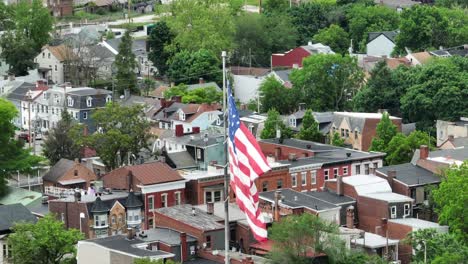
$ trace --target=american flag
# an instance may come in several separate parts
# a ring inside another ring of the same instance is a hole
[[[270,170],[270,168],[255,138],[244,124],[240,121],[234,100],[231,94],[230,87],[228,92],[229,124],[229,138],[228,142],[229,160],[229,168],[231,176],[231,186],[235,193],[236,197],[236,201],[239,207],[246,215],[247,220],[254,236],[257,241],[264,241],[267,237],[266,225],[262,217],[258,206],[259,202],[259,195],[254,181],[262,174]]]

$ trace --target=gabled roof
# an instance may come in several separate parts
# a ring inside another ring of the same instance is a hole
[[[381,35],[385,36],[387,38],[394,43],[395,43],[396,36],[398,35],[398,31],[394,30],[396,31],[389,31],[373,32],[369,32],[368,35],[368,43],[372,41]]]
[[[184,178],[179,175],[179,173],[171,168],[165,163],[158,161],[137,165],[129,166],[122,167],[114,170],[103,177],[115,178],[120,177],[126,177],[131,174],[136,178],[144,185],[149,185],[175,181],[184,180]]]
[[[24,222],[36,223],[37,219],[24,205],[20,204],[11,204],[9,205],[0,205],[0,233],[8,231],[13,227],[15,223]]]
[[[50,169],[43,177],[43,181],[44,180],[52,182],[58,182],[59,179],[69,170],[75,165],[75,162],[67,159],[62,158],[53,166]]]
[[[26,93],[27,94],[29,90],[33,90],[37,87],[34,84],[25,82],[22,82],[18,87],[11,91],[9,93],[7,97],[8,99],[12,100],[23,101],[27,99]]]
[[[429,52],[423,51],[424,52],[411,53],[411,54],[419,63],[424,64],[428,62],[432,57]]]
[[[334,112],[333,123],[334,125],[338,127],[344,118],[350,127],[350,130],[353,131],[357,129],[360,132],[362,132],[364,128],[367,119],[379,119],[379,121],[382,117],[382,113],[371,113],[351,112]],[[390,116],[389,118],[392,120],[398,120],[402,118],[391,116]]]
[[[311,54],[334,54],[334,53],[330,47],[321,43],[316,43],[314,44],[310,43],[307,45],[301,46],[301,48],[305,50]]]
[[[97,197],[91,208],[90,212],[93,213],[106,212],[110,211],[110,208],[102,201],[100,197]]]
[[[61,62],[62,62],[68,59],[72,58],[73,54],[72,50],[67,47],[67,46],[63,44],[59,44],[61,45],[53,46],[47,45],[42,48],[44,49],[42,50],[47,49],[52,53],[55,58]]]
[[[430,184],[436,183],[440,183],[441,181],[440,177],[436,175],[432,172],[411,163],[407,163],[403,164],[395,165],[381,167],[376,169],[376,171],[381,173],[386,177],[388,176],[388,172],[392,170],[396,171],[395,179],[409,186],[414,186]]]

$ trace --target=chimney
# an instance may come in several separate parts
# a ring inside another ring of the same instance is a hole
[[[278,147],[276,148],[275,149],[275,160],[278,161],[281,159],[281,149],[282,148]]]
[[[200,132],[200,127],[193,127],[192,129],[192,133],[195,134],[199,134]]]
[[[83,125],[83,136],[88,136],[89,132],[88,127],[87,125]]]
[[[177,124],[179,125],[176,125],[175,129],[175,133],[176,137],[180,137],[184,135],[184,131],[183,126],[182,124]]]
[[[337,178],[337,182],[336,191],[337,195],[342,196],[343,196],[343,181],[342,177],[344,176],[338,175]]]
[[[204,78],[202,77],[200,77],[199,80],[199,84],[204,84],[205,82]]]
[[[171,99],[175,102],[181,103],[182,97],[183,96],[175,96]]]
[[[288,156],[288,160],[291,161],[296,161],[297,159],[296,153],[289,153]]]
[[[134,237],[134,235],[133,228],[129,228],[131,227],[127,228],[127,238],[128,240],[132,240]]]
[[[10,81],[14,81],[15,79],[15,75],[10,73],[8,76],[8,80]]]
[[[279,202],[281,199],[281,192],[282,191],[278,190],[275,192],[274,201],[275,202],[274,209],[274,221],[279,222],[280,218],[279,206]]]
[[[448,135],[448,141],[453,142],[454,140],[454,135],[450,134],[452,135]]]
[[[181,254],[181,263],[186,262],[184,261],[188,260],[188,256],[187,241],[187,236],[185,232],[181,232],[180,234],[180,238]]]
[[[389,184],[393,191],[393,182],[396,177],[396,170],[390,170],[388,171],[387,172],[387,180]]]
[[[387,237],[388,233],[387,230],[388,232],[388,219],[386,218],[381,218],[382,234],[382,236]]]
[[[352,206],[347,207],[346,212],[346,227],[352,229],[354,228],[354,206],[350,205]]]
[[[376,168],[372,165],[369,167],[369,175],[375,175]]]
[[[427,159],[429,154],[429,149],[427,145],[421,145],[420,148],[420,159]]]
[[[161,98],[163,99],[160,99],[161,108],[163,109],[167,107],[166,106],[167,102],[165,98]]]
[[[212,202],[207,202],[207,214],[208,214],[212,215],[214,212],[214,203]]]

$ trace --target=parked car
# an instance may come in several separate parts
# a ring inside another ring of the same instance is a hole
[[[42,133],[40,132],[36,133],[32,133],[35,135],[35,140],[42,140]]]
[[[20,134],[19,133],[18,139],[21,139],[28,143],[30,142],[30,138],[29,133],[24,133],[24,132]]]

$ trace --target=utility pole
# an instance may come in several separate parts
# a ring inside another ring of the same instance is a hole
[[[130,19],[131,3],[131,0],[128,0],[128,21],[129,19],[128,23],[130,24],[131,20]]]
[[[225,228],[225,264],[230,264],[229,255],[229,236],[230,232],[229,217],[229,181],[228,168],[228,164],[227,133],[227,105],[226,98],[227,100],[226,77],[226,51],[222,51],[221,57],[222,55],[223,77],[223,119],[224,117],[223,124],[224,132],[223,134],[225,155],[224,174],[224,187],[225,199],[224,203],[225,215],[225,222],[224,220]]]
[[[28,139],[29,148],[31,148],[31,139],[32,141],[31,134],[31,103],[32,99],[31,90],[29,90],[27,94],[28,104],[28,125],[29,141]]]

